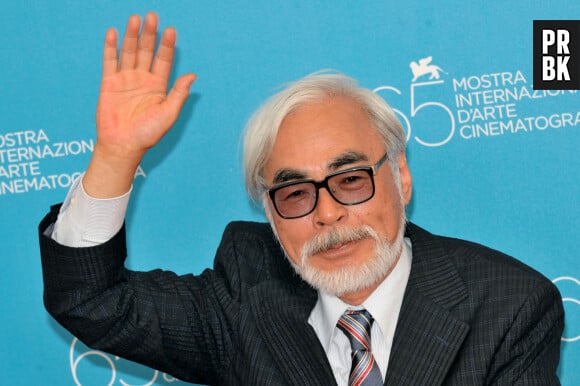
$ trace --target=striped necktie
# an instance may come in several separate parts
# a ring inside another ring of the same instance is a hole
[[[337,324],[338,328],[346,335],[350,342],[352,350],[352,361],[351,370],[349,378],[349,386],[374,386],[383,385],[383,380],[379,369],[371,352],[370,339],[370,333],[372,324],[374,320],[371,316],[368,311],[364,310],[347,311],[342,315]]]

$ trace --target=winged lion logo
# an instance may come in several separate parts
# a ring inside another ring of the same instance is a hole
[[[420,77],[424,75],[430,74],[429,80],[438,79],[440,78],[440,72],[447,74],[446,72],[442,70],[438,65],[431,64],[432,60],[432,55],[418,60],[418,63],[414,61],[410,62],[410,67],[413,74],[413,82],[417,80]]]

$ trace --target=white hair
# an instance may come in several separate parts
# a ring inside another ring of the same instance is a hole
[[[259,201],[267,187],[263,175],[263,169],[271,154],[279,128],[287,115],[303,105],[320,102],[326,99],[338,96],[343,96],[351,98],[358,103],[368,115],[370,123],[379,133],[383,139],[391,168],[395,171],[399,153],[405,150],[406,137],[403,129],[393,110],[380,96],[368,89],[359,86],[355,80],[342,74],[334,72],[320,72],[305,77],[289,84],[283,90],[269,98],[254,114],[246,126],[244,145],[244,171],[246,188],[250,197],[255,201]]]

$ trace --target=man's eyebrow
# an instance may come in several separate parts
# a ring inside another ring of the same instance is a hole
[[[307,178],[306,174],[298,170],[294,169],[285,168],[277,171],[273,179],[273,184],[279,184],[290,181],[295,180],[305,179]]]
[[[329,163],[328,167],[330,171],[335,171],[344,166],[350,165],[358,162],[365,161],[370,161],[366,154],[354,151],[348,151],[336,157]]]
[[[337,170],[344,166],[346,166],[363,161],[368,161],[369,159],[366,154],[354,151],[349,151],[344,153],[343,153],[331,160],[331,161],[328,165],[328,169],[332,172]],[[274,176],[273,183],[275,185],[295,180],[307,179],[308,177],[306,173],[297,169],[285,168],[277,171]]]

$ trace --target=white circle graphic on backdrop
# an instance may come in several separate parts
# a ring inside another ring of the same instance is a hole
[[[567,276],[563,276],[557,278],[553,280],[554,285],[555,284],[559,282],[569,281],[574,283],[579,286],[580,286],[580,280],[577,279],[573,277]],[[580,300],[576,298],[572,297],[563,297],[562,299],[564,303],[565,302],[573,303],[577,305],[580,305]],[[562,336],[561,340],[567,342],[574,342],[580,340],[580,335],[576,335],[575,337],[566,337]]]

